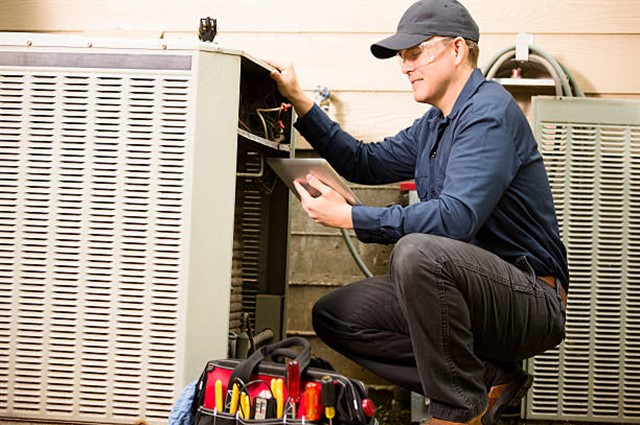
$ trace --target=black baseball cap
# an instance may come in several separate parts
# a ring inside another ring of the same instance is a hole
[[[415,46],[434,36],[459,37],[478,43],[479,39],[479,28],[465,7],[456,0],[419,0],[408,8],[400,20],[395,34],[372,45],[370,49],[374,56],[381,59],[389,58],[395,56],[398,51]]]

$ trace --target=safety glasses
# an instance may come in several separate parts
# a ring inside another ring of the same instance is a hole
[[[398,60],[401,67],[408,63],[413,63],[415,68],[423,67],[433,62],[452,44],[455,39],[451,38],[443,38],[441,39],[425,41],[417,46],[407,49],[399,51],[397,55]],[[439,49],[437,47],[441,45]]]

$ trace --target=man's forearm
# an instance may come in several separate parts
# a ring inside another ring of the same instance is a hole
[[[314,105],[314,101],[307,95],[303,91],[297,93],[289,99],[293,106],[296,112],[297,116],[301,118],[309,112]]]

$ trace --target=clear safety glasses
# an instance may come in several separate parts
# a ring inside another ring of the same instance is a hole
[[[398,52],[397,57],[401,67],[408,63],[412,63],[414,68],[417,68],[425,66],[433,62],[453,43],[454,39],[452,38],[443,38],[441,39],[426,41],[414,47],[407,49]],[[443,46],[437,50],[437,45],[441,45]]]

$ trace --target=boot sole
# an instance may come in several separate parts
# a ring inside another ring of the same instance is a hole
[[[510,406],[516,406],[525,395],[532,385],[534,377],[527,373],[525,378],[520,382],[513,385],[517,385],[517,389],[512,389],[510,388],[505,391],[490,410],[482,417],[482,425],[494,425],[499,419],[506,408]]]

